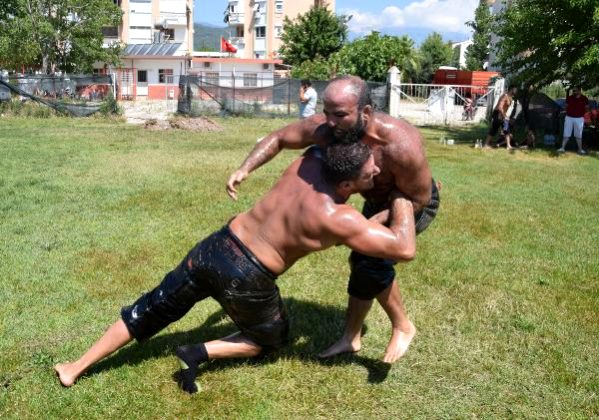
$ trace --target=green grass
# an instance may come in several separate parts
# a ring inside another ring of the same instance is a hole
[[[238,166],[258,137],[284,124],[285,120],[219,119],[225,130],[217,133],[157,132],[102,119],[24,119],[3,117],[0,126],[0,418],[382,418],[590,418],[599,416],[599,210],[598,156],[556,155],[542,148],[531,152],[475,149],[470,146],[484,134],[482,127],[469,130],[423,128],[428,156],[435,177],[443,182],[441,211],[436,221],[418,240],[418,256],[413,262],[396,267],[407,309],[419,331],[406,356],[390,368],[379,362],[389,336],[389,321],[377,304],[369,315],[361,353],[321,362],[314,356],[341,334],[346,301],[347,249],[340,247],[306,257],[278,280],[293,319],[293,345],[260,361],[209,362],[201,371],[202,393],[191,397],[179,391],[171,376],[179,369],[172,350],[180,344],[211,339],[235,330],[212,300],[199,303],[185,318],[142,345],[132,344],[95,367],[70,390],[59,386],[51,367],[57,362],[76,359],[118,317],[119,309],[156,284],[198,240],[223,225],[230,217],[252,205],[273,183],[298,152],[286,152],[255,173],[241,186],[239,202],[229,200],[223,188],[229,174]],[[455,138],[459,144],[445,147],[437,141],[442,136]]]

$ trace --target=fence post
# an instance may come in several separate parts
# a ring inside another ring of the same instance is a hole
[[[290,116],[290,112],[291,94],[291,78],[287,78],[288,81],[287,86],[288,84],[287,94],[287,106],[288,116]]]
[[[392,66],[388,71],[389,97],[389,115],[396,118],[399,117],[400,93],[400,84],[401,74],[399,70],[396,66]]]
[[[236,90],[236,86],[235,73],[233,70],[232,74],[233,92],[232,109],[232,113],[236,112],[235,111],[235,104]]]

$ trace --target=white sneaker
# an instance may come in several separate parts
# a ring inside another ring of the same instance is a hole
[[[587,155],[587,153],[584,149],[580,149],[582,150],[578,151],[578,154],[581,155]]]
[[[559,148],[557,151],[557,153],[564,153],[565,151],[566,150],[562,147],[563,148]]]

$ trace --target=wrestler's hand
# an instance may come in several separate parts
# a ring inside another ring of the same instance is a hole
[[[369,220],[373,222],[378,223],[385,225],[388,224],[389,214],[389,209],[386,209],[370,217]]]
[[[237,200],[237,191],[236,187],[243,181],[247,178],[248,174],[249,175],[247,171],[239,169],[233,173],[230,177],[227,183],[226,188],[228,194],[233,200]]]

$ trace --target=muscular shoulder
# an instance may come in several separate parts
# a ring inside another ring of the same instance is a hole
[[[377,135],[384,144],[383,151],[385,158],[397,164],[407,164],[424,159],[423,139],[418,129],[405,120],[394,118],[382,113],[377,113],[375,119],[377,130]]]
[[[349,205],[344,204],[342,205],[336,205],[334,209],[327,215],[323,219],[323,226],[332,236],[337,242],[341,241],[345,238],[350,237],[367,228],[366,223],[368,222],[363,215],[355,209]]]
[[[312,116],[292,123],[272,133],[282,142],[283,147],[294,148],[302,148],[315,143],[322,143],[321,138],[325,138],[321,133],[326,125],[326,120],[322,114],[316,114]]]

